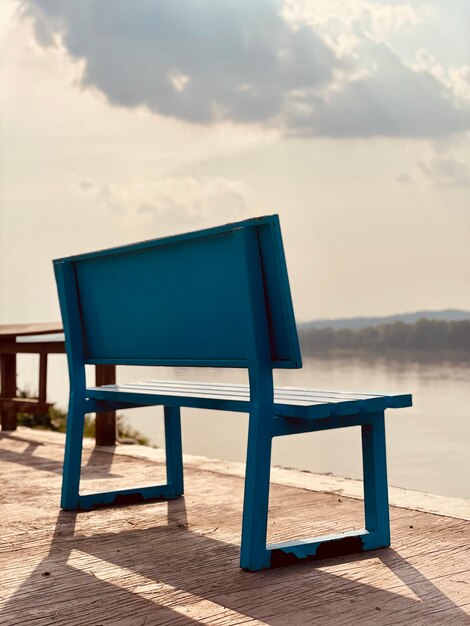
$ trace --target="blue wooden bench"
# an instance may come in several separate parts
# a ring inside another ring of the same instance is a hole
[[[411,406],[411,396],[344,393],[294,388],[273,388],[273,368],[301,368],[301,359],[278,217],[268,216],[214,228],[56,260],[54,264],[65,334],[70,380],[70,392],[61,507],[70,510],[162,498],[171,499],[183,495],[183,472],[180,417],[181,406],[249,413],[249,424],[241,546],[241,568],[258,570],[281,564],[389,546],[390,542],[384,427],[384,409]],[[267,521],[272,437],[353,426],[361,426],[363,455],[365,526],[363,530],[267,546]],[[166,444],[167,484],[83,495],[79,491],[84,413],[163,404]],[[157,381],[86,388],[85,364],[97,364],[247,368],[249,385]]]

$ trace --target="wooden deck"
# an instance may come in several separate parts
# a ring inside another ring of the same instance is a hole
[[[61,512],[58,507],[63,447],[63,436],[22,429],[15,433],[0,434],[0,625],[174,625],[188,626],[199,624],[218,626],[242,624],[350,626],[354,624],[381,625],[470,625],[470,521],[392,506],[392,548],[373,552],[255,573],[245,573],[238,568],[243,479],[221,463],[189,460],[186,469],[186,497],[178,500],[76,513]],[[269,541],[321,534],[362,526],[362,503],[358,499],[276,483],[272,486]],[[121,446],[114,457],[108,451],[92,449],[91,442],[86,445],[84,464],[85,486],[92,490],[159,482],[164,476],[161,451],[147,457],[135,448]],[[303,472],[299,484],[304,484],[309,476]]]

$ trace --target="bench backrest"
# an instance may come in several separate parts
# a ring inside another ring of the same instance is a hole
[[[190,233],[80,255],[54,261],[68,354],[78,362],[141,365],[248,367],[253,358],[254,333],[265,327],[269,336],[268,360],[273,368],[301,368],[301,359],[278,217],[269,216]]]

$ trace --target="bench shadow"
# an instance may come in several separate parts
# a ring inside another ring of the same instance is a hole
[[[37,450],[48,446],[45,443],[36,441],[25,436],[20,436],[14,435],[9,432],[0,432],[0,441],[5,440],[10,440],[24,444],[28,444],[26,448],[20,452],[9,450],[3,447],[0,448],[0,460],[12,463],[16,463],[37,470],[62,475],[63,469],[63,461],[33,455]],[[81,476],[86,479],[94,478],[98,479],[115,478],[121,478],[122,475],[110,472],[114,456],[112,453],[100,454],[100,447],[94,446],[86,463],[82,467]]]
[[[28,443],[28,447],[25,452],[29,451],[31,448],[31,452],[35,450],[38,447],[42,447],[46,445],[44,442],[39,442],[35,440],[30,439],[25,436],[15,434],[15,431],[0,431],[0,441],[3,439],[17,441],[21,443]]]
[[[98,513],[59,512],[49,553],[5,605],[3,615],[16,624],[27,618],[29,624],[48,624],[67,616],[67,624],[170,624],[185,626],[203,623],[217,623],[236,624],[254,620],[273,626],[291,624],[294,613],[296,624],[331,624],[339,614],[348,616],[348,623],[394,624],[403,623],[438,623],[469,624],[469,616],[396,551],[389,549],[253,573],[239,570],[239,547],[199,532],[192,532],[188,524],[184,497],[174,501],[158,502],[152,506],[167,506],[167,523],[144,529],[133,527],[127,531],[99,533],[86,537],[75,532],[78,516]],[[342,576],[340,572],[324,571],[321,566],[348,563],[356,562],[377,558],[399,578],[420,600],[414,599]],[[42,608],[37,606],[40,593],[49,593],[49,599]],[[398,610],[401,623],[391,616]],[[439,614],[444,621],[432,621]],[[125,514],[130,507],[119,507]]]
[[[107,580],[102,580],[92,571],[92,567],[88,562],[82,570],[78,562],[83,555],[93,555],[93,549],[86,553],[84,548],[104,539],[107,547],[102,556],[115,566],[114,561],[127,563],[125,556],[129,547],[126,542],[120,542],[118,534],[110,544],[111,535],[83,538],[75,532],[78,516],[87,514],[83,512],[70,512],[60,511],[57,518],[49,552],[41,561],[35,569],[4,604],[2,608],[0,623],[11,624],[25,623],[48,626],[55,623],[97,626],[107,626],[113,624],[146,625],[168,623],[184,626],[194,626],[201,623],[189,616],[180,615],[175,622],[175,613],[172,609],[157,605],[153,602],[116,584],[112,577]],[[183,529],[185,516],[178,515],[178,523]],[[110,551],[115,554],[123,553],[121,559],[112,559]],[[41,596],[47,599],[40,601]]]
[[[397,576],[422,602],[427,602],[431,597],[436,611],[451,611],[457,608],[456,617],[460,614],[465,617],[465,623],[470,625],[470,616],[464,612],[437,587],[416,568],[392,548],[379,551],[377,555],[381,562]],[[452,618],[453,623],[460,623],[453,620]]]
[[[112,474],[110,470],[114,459],[114,452],[115,447],[110,448],[113,452],[103,454],[99,446],[94,445],[86,464],[82,466],[82,476],[86,478],[88,473],[89,478],[91,473],[96,474],[101,478],[110,477],[118,477],[118,474]]]

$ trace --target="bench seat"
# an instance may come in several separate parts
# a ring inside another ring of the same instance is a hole
[[[248,385],[237,384],[160,380],[145,380],[140,382],[100,386],[87,389],[87,397],[97,400],[115,401],[137,405],[158,405],[214,409],[239,412],[250,412],[250,391]],[[379,395],[360,393],[317,390],[308,388],[274,387],[274,415],[309,420],[363,413],[380,412],[388,408],[401,408],[411,406],[412,399],[410,394],[389,395]]]

